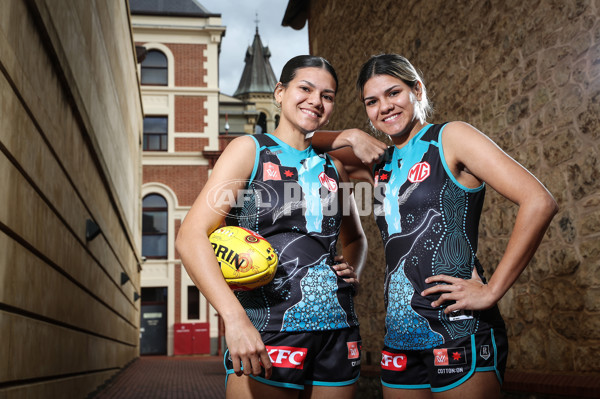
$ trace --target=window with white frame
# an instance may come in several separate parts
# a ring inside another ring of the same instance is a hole
[[[143,62],[141,64],[141,85],[149,85],[168,86],[168,61],[165,54],[158,50],[149,50],[146,55]]]
[[[168,204],[163,196],[156,194],[149,194],[143,198],[142,239],[142,255],[147,258],[152,259],[166,259],[168,255]]]
[[[143,123],[143,151],[168,151],[168,117],[164,116],[145,116]]]

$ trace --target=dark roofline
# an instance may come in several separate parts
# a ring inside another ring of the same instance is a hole
[[[130,11],[131,15],[165,16],[170,17],[199,17],[203,18],[212,17],[221,17],[221,14],[209,12],[199,1],[193,0],[180,0],[176,2],[172,0],[129,0]]]
[[[289,0],[281,25],[284,26],[288,26],[296,30],[301,30],[304,26],[308,18],[309,0]]]
[[[136,15],[159,16],[164,16],[187,17],[201,17],[205,18],[210,17],[221,17],[221,14],[215,13],[193,13],[171,12],[158,12],[149,10],[137,11],[132,10],[130,15]]]
[[[240,81],[236,90],[232,96],[239,99],[242,95],[257,93],[268,93],[272,94],[276,86],[277,80],[272,69],[269,59],[271,55],[269,48],[263,45],[257,27],[252,45],[248,47],[245,57],[245,64]]]

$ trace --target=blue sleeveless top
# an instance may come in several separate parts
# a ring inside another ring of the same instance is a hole
[[[241,206],[233,209],[227,219],[227,224],[240,226],[257,232],[269,241],[279,256],[279,264],[273,281],[267,285],[251,291],[236,292],[236,296],[245,309],[254,326],[261,332],[299,332],[333,330],[358,325],[353,302],[354,287],[338,277],[332,268],[342,216],[341,199],[339,195],[339,175],[329,155],[317,154],[311,146],[302,151],[295,149],[271,134],[253,135],[257,147],[254,168]]]
[[[425,284],[425,279],[430,276],[444,274],[470,280],[474,267],[485,283],[482,268],[476,255],[479,220],[484,200],[485,185],[472,189],[462,186],[453,176],[445,162],[441,140],[444,125],[426,125],[403,148],[389,147],[384,161],[375,166],[374,213],[384,244],[386,259],[385,290],[386,322],[385,346],[397,349],[410,350],[428,349],[452,340],[472,334],[479,330],[504,325],[497,306],[485,311],[462,311],[447,315],[442,312],[449,303],[440,308],[432,308],[431,304],[438,296],[423,297],[420,293],[430,285]]]

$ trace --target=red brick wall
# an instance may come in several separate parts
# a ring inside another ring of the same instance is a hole
[[[186,165],[147,165],[143,167],[143,183],[156,182],[162,183],[168,186],[175,192],[180,206],[191,206],[208,179],[208,166]]]
[[[206,70],[204,66],[207,59],[205,54],[207,47],[206,45],[192,44],[184,44],[164,43],[172,52],[174,56],[175,76],[175,85],[189,87],[207,87],[205,80]]]
[[[205,118],[207,114],[207,110],[205,108],[206,97],[202,96],[175,96],[175,132],[203,132],[207,124]]]
[[[162,43],[170,49],[173,55],[175,86],[182,87],[208,87],[205,78],[207,72],[204,66],[207,59],[205,54],[207,45],[189,44]],[[146,43],[137,42],[134,44],[143,46]]]
[[[183,138],[177,137],[179,138],[175,138],[175,152],[194,152],[203,151],[204,147],[208,145],[208,138]]]

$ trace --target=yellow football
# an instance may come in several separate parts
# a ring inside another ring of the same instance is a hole
[[[223,276],[230,287],[235,291],[243,291],[255,289],[272,281],[276,271],[278,262],[278,256],[268,241],[260,235],[247,229],[235,226],[226,226],[216,229],[209,237],[210,241],[220,266]]]

